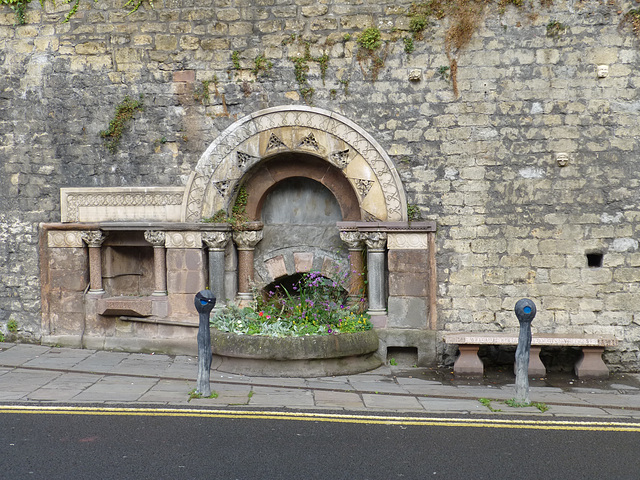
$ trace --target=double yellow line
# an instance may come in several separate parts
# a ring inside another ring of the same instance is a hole
[[[371,425],[430,426],[522,429],[626,432],[640,432],[640,423],[623,422],[575,421],[488,418],[452,418],[364,415],[339,414],[304,412],[253,411],[186,408],[145,408],[111,407],[53,406],[0,405],[0,414],[35,414],[68,415],[122,416],[181,417],[217,418],[262,420],[260,419],[360,424]]]

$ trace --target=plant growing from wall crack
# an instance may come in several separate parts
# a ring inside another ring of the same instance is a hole
[[[357,38],[357,43],[359,47],[356,57],[360,65],[364,78],[369,77],[373,83],[376,81],[381,70],[384,66],[386,57],[388,50],[388,44],[384,43],[384,49],[381,31],[376,27],[369,27],[362,31]]]
[[[300,94],[306,103],[310,105],[312,104],[312,99],[315,89],[309,84],[308,80],[309,62],[315,62],[319,64],[322,82],[324,86],[326,74],[328,68],[329,56],[325,53],[318,57],[313,57],[310,52],[310,42],[304,42],[304,54],[300,57],[291,57],[290,60],[294,65],[294,72],[296,81],[298,85]]]
[[[114,118],[110,121],[108,129],[100,132],[101,137],[104,139],[105,147],[112,153],[116,153],[123,133],[125,128],[130,121],[135,116],[136,112],[143,110],[143,97],[141,95],[139,100],[133,100],[127,95],[123,100],[116,108],[115,114]]]

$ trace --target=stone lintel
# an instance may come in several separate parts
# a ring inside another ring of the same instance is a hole
[[[347,221],[345,222],[337,222],[338,229],[342,231],[357,231],[364,232],[379,231],[391,233],[405,233],[436,232],[436,223],[432,221],[406,222],[355,222]]]

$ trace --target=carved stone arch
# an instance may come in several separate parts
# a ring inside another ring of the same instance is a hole
[[[210,145],[200,159],[188,182],[182,208],[182,221],[191,222],[211,216],[220,209],[228,210],[236,189],[247,173],[264,159],[284,153],[303,153],[320,158],[342,172],[355,193],[360,214],[348,217],[366,220],[391,221],[407,221],[406,196],[399,176],[392,162],[382,147],[363,129],[341,115],[321,109],[303,106],[283,106],[258,111],[233,123]]]

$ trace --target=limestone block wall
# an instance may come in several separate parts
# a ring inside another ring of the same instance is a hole
[[[511,308],[520,297],[534,298],[539,312],[532,328],[545,332],[573,331],[614,334],[621,343],[605,355],[613,369],[639,370],[640,226],[640,154],[639,41],[622,19],[636,3],[620,0],[603,3],[594,0],[529,3],[523,6],[488,4],[468,46],[446,50],[446,37],[454,17],[432,18],[421,38],[411,39],[411,2],[329,0],[320,3],[303,0],[156,0],[128,16],[120,1],[85,2],[67,24],[61,22],[70,5],[30,2],[25,26],[14,26],[15,16],[7,6],[0,7],[0,248],[0,329],[5,332],[8,319],[17,319],[22,336],[36,339],[41,335],[37,223],[60,221],[60,187],[183,187],[205,149],[234,121],[265,107],[308,103],[344,115],[372,135],[389,154],[401,176],[409,203],[427,220],[436,221],[437,330],[503,330],[518,327]],[[145,104],[126,129],[116,154],[105,149],[101,135],[126,95]],[[368,26],[380,28],[383,43],[377,51],[379,71],[355,40]],[[567,27],[556,35],[549,27],[559,24]]]

